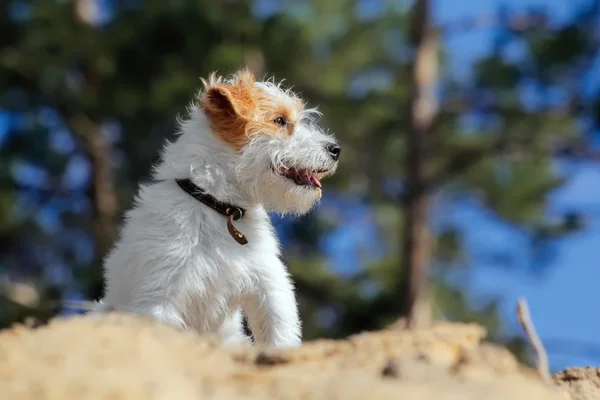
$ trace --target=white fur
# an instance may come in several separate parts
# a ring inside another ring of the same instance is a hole
[[[247,318],[256,342],[277,347],[298,346],[301,342],[301,328],[292,280],[280,258],[279,243],[267,213],[266,209],[284,213],[305,213],[319,200],[320,194],[316,188],[299,186],[274,172],[270,167],[307,167],[316,170],[330,169],[326,174],[332,173],[337,166],[323,146],[324,142],[336,142],[333,138],[322,133],[312,122],[308,110],[296,125],[294,135],[257,135],[239,154],[232,150],[214,135],[202,110],[193,104],[187,118],[181,122],[180,134],[176,141],[165,146],[160,163],[154,168],[153,177],[156,182],[141,185],[132,209],[128,211],[117,243],[105,260],[106,295],[96,308],[96,312],[112,308],[151,316],[163,322],[178,327],[218,333],[226,344],[248,341],[242,330],[242,309]],[[188,178],[219,200],[246,208],[246,216],[234,225],[248,238],[248,244],[242,247],[227,232],[225,217],[190,196],[175,183],[175,178]],[[255,84],[283,102],[290,94],[269,82]]]

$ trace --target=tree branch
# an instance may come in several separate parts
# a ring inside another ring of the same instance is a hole
[[[106,137],[102,134],[101,127],[82,113],[73,112],[65,103],[55,103],[54,106],[66,125],[73,134],[78,137],[90,162],[92,174],[88,195],[93,205],[94,217],[94,234],[96,245],[96,262],[98,269],[105,254],[116,239],[117,234],[116,219],[118,212],[118,200],[111,167],[111,147]],[[98,290],[93,288],[93,297],[99,296]],[[95,271],[100,274],[99,270]]]
[[[537,357],[537,369],[538,373],[545,383],[552,385],[552,378],[550,373],[548,357],[544,346],[537,333],[530,316],[529,308],[525,299],[521,297],[518,302],[517,311],[518,321],[528,336],[535,350]]]

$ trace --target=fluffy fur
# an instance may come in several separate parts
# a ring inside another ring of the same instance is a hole
[[[105,260],[106,294],[95,310],[117,309],[149,316],[179,328],[218,333],[226,344],[248,341],[242,329],[242,311],[246,316],[256,342],[277,347],[298,346],[301,341],[301,328],[292,280],[280,258],[280,247],[266,211],[302,214],[307,212],[321,197],[320,179],[333,173],[337,166],[337,156],[330,150],[336,139],[321,132],[315,123],[316,111],[304,108],[303,102],[294,94],[271,81],[257,83],[250,72],[243,70],[228,79],[211,75],[185,119],[181,121],[178,139],[165,145],[160,162],[153,170],[153,183],[140,185],[133,207],[127,212],[118,241]],[[234,241],[226,229],[226,218],[187,194],[174,182],[175,178],[188,178],[219,200],[246,208],[246,216],[234,225],[247,236],[249,243],[243,246]]]

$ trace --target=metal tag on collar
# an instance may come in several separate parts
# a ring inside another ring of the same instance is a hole
[[[229,216],[227,222],[227,227],[230,234],[233,238],[237,242],[241,245],[247,244],[248,242],[245,236],[239,230],[238,231],[232,223],[241,219],[243,215],[242,211],[237,207]]]

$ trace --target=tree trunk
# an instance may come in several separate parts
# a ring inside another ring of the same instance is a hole
[[[102,133],[100,125],[82,114],[74,114],[69,110],[63,110],[63,115],[65,115],[70,129],[81,141],[91,166],[91,181],[88,193],[93,209],[93,230],[95,245],[95,260],[93,268],[90,273],[91,283],[87,289],[87,295],[92,298],[101,297],[103,289],[102,268],[102,261],[106,253],[113,244],[117,236],[116,218],[118,213],[118,200],[111,165],[111,147],[109,141]],[[75,4],[75,11],[81,23],[93,28],[98,19],[99,8],[97,0],[77,0]],[[88,89],[93,89],[92,84],[88,81]]]
[[[429,176],[429,156],[432,124],[437,108],[437,102],[434,91],[437,74],[437,57],[436,38],[431,26],[430,15],[430,5],[428,0],[417,0],[414,11],[412,33],[412,40],[416,52],[412,68],[412,97],[409,109],[411,124],[407,138],[406,177],[406,185],[402,251],[403,257],[402,271],[403,299],[403,315],[407,318],[409,327],[424,325],[431,321],[431,309],[428,292],[428,275],[431,258],[431,243],[428,227],[428,200],[426,186]]]

